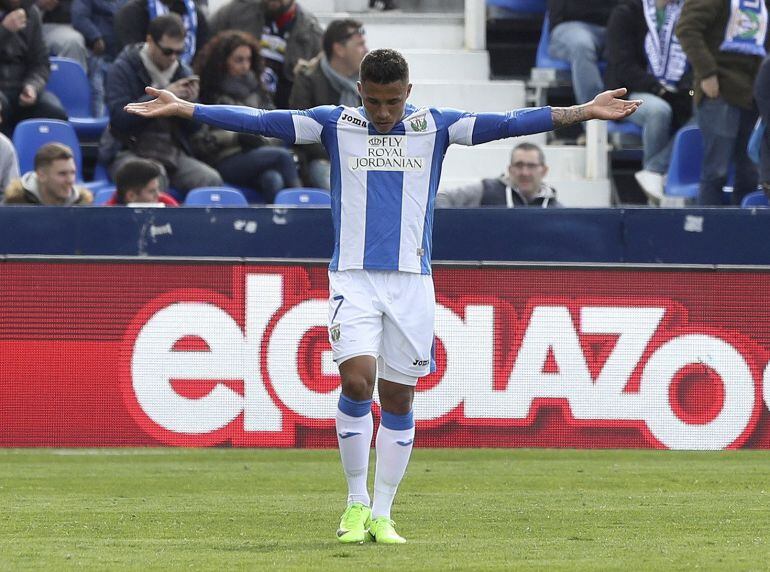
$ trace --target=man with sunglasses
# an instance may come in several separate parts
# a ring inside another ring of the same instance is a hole
[[[436,198],[436,207],[480,207],[484,206],[507,207],[535,207],[550,208],[563,206],[557,201],[555,190],[542,181],[548,172],[544,153],[540,147],[531,143],[526,142],[518,144],[513,150],[506,173],[497,178],[489,178],[473,184],[439,191]]]
[[[145,42],[126,47],[116,60],[106,80],[106,101],[111,119],[110,128],[100,141],[100,161],[108,165],[113,176],[125,162],[139,157],[153,160],[163,166],[171,187],[183,194],[195,187],[223,185],[223,181],[216,170],[192,156],[189,138],[199,128],[194,123],[177,120],[145,120],[126,113],[122,108],[129,102],[150,98],[144,95],[144,87],[148,85],[167,90],[183,100],[193,102],[198,100],[199,80],[180,58],[185,48],[185,28],[178,14],[171,13],[156,18],[150,24]]]

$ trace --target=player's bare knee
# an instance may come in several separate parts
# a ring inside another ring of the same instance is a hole
[[[379,394],[381,405],[383,410],[396,415],[404,415],[411,411],[413,399],[414,391],[413,387],[384,380],[380,380],[379,385]]]
[[[373,394],[375,376],[376,374],[376,363],[373,357],[367,356],[360,356],[341,363],[339,368],[341,377],[342,392],[345,396],[358,401],[371,399]]]
[[[359,374],[352,373],[347,375],[342,375],[342,392],[345,396],[357,401],[367,400],[372,398],[374,385],[373,381]]]

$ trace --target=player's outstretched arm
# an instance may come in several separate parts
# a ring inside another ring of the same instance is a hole
[[[625,100],[620,98],[628,91],[624,88],[606,91],[596,96],[593,101],[585,104],[568,107],[555,107],[551,109],[554,129],[560,128],[593,119],[612,120],[621,120],[635,112],[638,107],[642,104],[642,100]]]
[[[147,86],[144,91],[149,95],[155,97],[155,99],[143,102],[136,102],[127,104],[124,108],[126,112],[149,118],[166,117],[179,117],[191,119],[196,105],[178,97],[168,90],[160,90]]]

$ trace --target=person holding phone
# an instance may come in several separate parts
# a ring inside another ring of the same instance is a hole
[[[215,167],[227,183],[255,190],[266,204],[273,203],[275,196],[281,189],[300,186],[300,182],[296,163],[293,153],[277,140],[257,135],[242,134],[208,125],[204,125],[193,138],[193,149],[197,157]],[[256,39],[249,34],[235,29],[218,33],[204,48],[196,62],[196,70],[200,75],[200,102],[208,104],[238,105],[261,109],[273,109],[275,105],[262,80],[264,65]]]
[[[183,24],[179,15],[171,13],[158,17],[151,22],[145,42],[126,47],[116,60],[106,80],[106,100],[111,120],[110,127],[101,140],[99,161],[108,166],[113,177],[123,164],[138,157],[154,160],[163,167],[171,187],[176,190],[181,197],[195,187],[223,185],[222,178],[216,170],[193,156],[191,138],[200,127],[192,123],[175,119],[147,120],[130,115],[122,109],[126,104],[144,96],[145,84],[166,89],[182,100],[192,102],[198,101],[200,79],[179,59],[184,51],[185,33]]]

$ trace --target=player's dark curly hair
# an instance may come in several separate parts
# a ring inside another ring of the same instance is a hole
[[[377,49],[368,53],[364,58],[360,67],[360,82],[368,81],[379,84],[387,84],[399,81],[408,83],[409,79],[409,71],[407,62],[400,52],[392,49]]]
[[[251,54],[251,69],[257,79],[260,80],[264,65],[257,40],[250,34],[235,30],[227,30],[217,34],[206,44],[195,60],[194,67],[195,71],[200,77],[200,93],[199,98],[202,103],[215,103],[221,92],[221,85],[227,74],[227,59],[233,51],[242,46],[250,47]],[[259,96],[265,96],[262,92]]]

